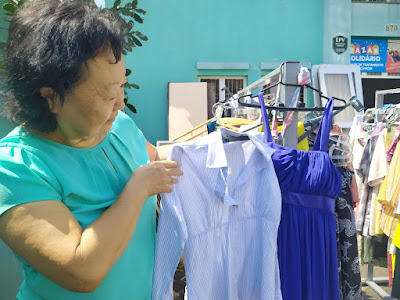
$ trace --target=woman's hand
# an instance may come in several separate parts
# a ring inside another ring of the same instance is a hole
[[[134,181],[139,187],[143,188],[145,193],[146,193],[147,197],[158,194],[165,193],[172,193],[172,185],[176,184],[178,181],[177,177],[183,175],[182,171],[178,169],[179,163],[172,161],[162,160],[164,161],[154,161],[142,166],[135,170],[131,177],[130,181]]]

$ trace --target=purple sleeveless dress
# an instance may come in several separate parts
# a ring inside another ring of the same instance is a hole
[[[282,193],[282,212],[281,221],[278,233],[278,258],[279,262],[282,294],[284,300],[339,300],[340,296],[336,239],[335,200],[341,192],[341,175],[327,153],[329,134],[332,122],[333,100],[327,102],[324,113],[316,139],[313,151],[302,151],[281,146],[273,143],[262,94],[259,94],[265,134],[269,146],[276,150],[273,154],[272,158]]]

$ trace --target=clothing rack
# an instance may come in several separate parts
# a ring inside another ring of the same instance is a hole
[[[373,277],[373,264],[367,264],[367,274],[366,278],[362,278],[361,281],[363,285],[367,285],[377,294],[383,299],[388,300],[395,300],[395,298],[393,298],[384,290],[377,284],[380,283],[387,283],[389,279],[388,277]]]
[[[380,109],[383,107],[384,101],[384,96],[390,94],[400,94],[400,88],[396,88],[398,89],[379,90],[378,89],[375,93],[375,109]],[[382,121],[383,117],[383,114],[377,114],[376,117],[376,121],[378,122]]]
[[[299,143],[317,129],[322,118],[322,116],[318,116],[318,117],[308,120],[304,123],[304,128],[309,127],[301,136],[297,138],[297,143]],[[353,107],[357,107],[358,111],[363,108],[354,95],[347,101],[337,98],[334,99],[345,102],[345,105],[333,107],[334,110],[333,115],[334,117],[336,115],[348,107],[348,106],[353,105]],[[300,111],[323,111],[325,107],[317,107],[307,108],[303,107],[289,108],[291,107],[266,106],[267,110],[295,111],[299,112]],[[250,104],[241,102],[239,96],[238,100],[239,104],[243,106],[255,107],[260,108],[260,105],[256,104]],[[253,129],[263,124],[257,124],[256,126],[250,127],[242,132],[245,132]],[[294,86],[299,86],[298,84]]]
[[[303,98],[307,100],[307,88],[317,92],[322,98],[330,99],[317,89],[316,89],[307,84],[298,84],[297,79],[300,69],[300,63],[297,61],[285,61],[278,68],[236,93],[231,99],[235,100],[242,106],[261,108],[259,104],[244,103],[242,99],[246,97],[250,97],[253,98],[252,91],[259,89],[263,92],[277,86],[280,100],[283,102],[283,106],[267,106],[267,110],[278,110],[284,112],[284,118],[289,110],[294,112],[291,124],[286,129],[285,136],[283,140],[283,145],[292,148],[297,148],[297,144],[299,140],[297,137],[297,130],[298,116],[296,112],[302,111],[315,112],[320,112],[324,111],[324,107],[310,107],[306,108],[304,103],[299,103],[297,107],[290,107],[293,95],[296,88],[301,87],[303,90]],[[345,104],[341,106],[336,106],[333,108],[336,114],[351,105],[358,111],[362,111],[364,108],[360,101],[354,96],[347,101],[336,97],[331,97],[335,100],[339,100]],[[300,141],[306,137],[308,135],[303,135]]]
[[[311,112],[323,112],[325,107],[305,107],[305,103],[299,103],[297,107],[290,107],[294,90],[299,87],[303,88],[303,93],[305,100],[307,97],[307,89],[311,89],[316,92],[322,97],[328,100],[329,98],[316,89],[307,84],[298,84],[297,79],[300,68],[300,63],[295,61],[288,61],[282,63],[279,67],[250,85],[244,88],[231,97],[231,99],[236,100],[240,106],[261,108],[259,104],[246,103],[242,100],[247,97],[256,98],[256,96],[252,95],[252,91],[259,89],[264,92],[274,87],[280,89],[280,94],[279,98],[284,100],[283,106],[267,106],[267,110],[278,110],[284,112],[284,117],[289,110],[294,112],[291,124],[287,127],[283,141],[284,146],[292,148],[297,148],[297,144],[309,135],[313,131],[318,128],[321,117],[314,118],[312,125],[309,121],[310,130],[307,130],[299,139],[297,136],[297,126],[298,116],[296,112],[304,111]],[[343,102],[343,105],[334,107],[334,116],[351,105],[358,111],[362,111],[364,107],[354,95],[347,101],[339,98],[331,97],[335,100]],[[253,129],[259,125],[246,129],[248,130]]]
[[[234,99],[236,96],[237,98],[253,93],[251,92],[258,89],[262,89],[266,86],[270,86],[278,82],[282,81],[289,84],[297,84],[298,76],[300,69],[300,61],[288,61],[281,63],[280,66],[268,74],[251,84],[245,87],[234,95]],[[296,112],[293,116],[292,123],[287,127],[283,143],[284,146],[292,148],[297,148],[297,130],[298,116]],[[296,87],[291,85],[285,85],[280,87],[280,98],[286,107],[289,107],[293,95]]]
[[[373,270],[374,264],[367,264],[367,274],[366,278],[362,278],[362,284],[367,285],[376,293],[383,299],[388,300],[396,300],[393,298],[384,290],[376,283],[387,283],[390,279],[387,277],[373,277]],[[375,93],[375,122],[381,122],[385,114],[384,110],[382,109],[384,102],[384,96],[388,94],[400,94],[400,88],[396,88],[398,89],[378,90]]]
[[[280,84],[281,85],[280,98],[285,107],[277,107],[277,109],[284,111],[297,111],[308,110],[306,109],[290,109],[289,107],[294,90],[298,86],[297,82],[297,78],[300,68],[300,62],[287,61],[282,63],[278,68],[236,93],[233,98],[238,100],[239,104],[245,106],[255,107],[255,105],[248,105],[240,101],[240,99],[247,96],[257,89],[264,90]],[[367,276],[361,280],[363,285],[367,285],[383,299],[390,300],[394,299],[385,291],[380,287],[379,287],[377,283],[381,283],[388,282],[388,277],[373,277],[373,265],[368,263]],[[283,143],[286,147],[296,148],[298,143],[297,132],[297,127],[298,117],[296,112],[293,116],[292,123],[288,126]],[[400,89],[394,89],[396,90],[376,91],[376,107],[382,107],[383,103],[383,96],[388,93],[400,93]],[[361,104],[355,99],[351,99],[348,101],[344,101],[345,105],[336,108],[335,114],[338,113],[351,104],[352,104],[356,110],[362,110],[363,108]],[[317,128],[319,124],[317,123],[312,126],[313,129]],[[304,88],[304,98],[306,98],[306,88]],[[318,107],[310,110],[319,111]],[[269,107],[269,109],[274,109],[273,107]],[[305,86],[310,88],[310,86]]]

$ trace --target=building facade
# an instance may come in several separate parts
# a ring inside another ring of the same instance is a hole
[[[127,67],[133,70],[130,81],[139,84],[140,90],[129,90],[130,102],[136,106],[138,113],[131,115],[150,142],[168,139],[168,82],[189,82],[208,81],[214,82],[221,88],[224,83],[234,89],[253,82],[277,67],[284,61],[300,61],[305,67],[322,64],[351,64],[352,40],[373,40],[394,41],[400,39],[400,3],[384,1],[316,0],[295,1],[291,0],[278,0],[274,1],[252,0],[245,2],[239,0],[219,1],[206,0],[202,1],[163,1],[148,0],[139,2],[139,7],[147,11],[144,24],[135,24],[136,28],[148,36],[149,40],[140,48],[136,48],[126,59]],[[375,89],[384,89],[400,86],[400,81],[394,72],[376,72],[364,71],[362,76],[369,88],[366,92],[371,93]],[[364,96],[365,105],[370,105],[371,97]],[[111,6],[114,0],[105,0],[105,6]],[[222,92],[216,96],[225,97]],[[189,92],[187,98],[190,102],[191,96]]]
[[[239,0],[219,1],[206,0],[202,1],[165,1],[148,0],[139,2],[139,7],[147,11],[144,24],[136,24],[135,28],[147,35],[149,39],[141,48],[137,47],[126,59],[127,67],[133,71],[128,80],[141,86],[139,90],[128,90],[128,95],[131,103],[136,106],[138,113],[130,115],[137,123],[150,142],[168,139],[168,82],[194,82],[203,81],[216,83],[216,100],[228,96],[220,90],[225,84],[234,91],[255,81],[277,67],[284,61],[299,61],[308,68],[321,64],[346,64],[355,63],[350,52],[358,45],[365,49],[376,44],[382,44],[397,48],[396,41],[400,42],[400,0],[359,1],[341,0],[276,0],[272,1],[252,0],[245,2]],[[364,70],[362,74],[363,79],[364,101],[367,107],[372,107],[374,90],[400,87],[398,67],[385,72],[378,69]],[[15,125],[0,117],[0,136],[4,135]],[[115,0],[95,0],[100,4],[109,7]],[[8,26],[1,15],[0,28]],[[4,37],[7,33],[0,29],[0,37]],[[190,103],[191,96],[189,92],[187,98]]]

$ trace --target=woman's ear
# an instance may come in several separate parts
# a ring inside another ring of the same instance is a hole
[[[56,103],[56,94],[52,88],[48,87],[44,87],[40,88],[40,93],[43,98],[45,98],[48,103],[50,111],[56,114],[58,111],[58,103]]]

